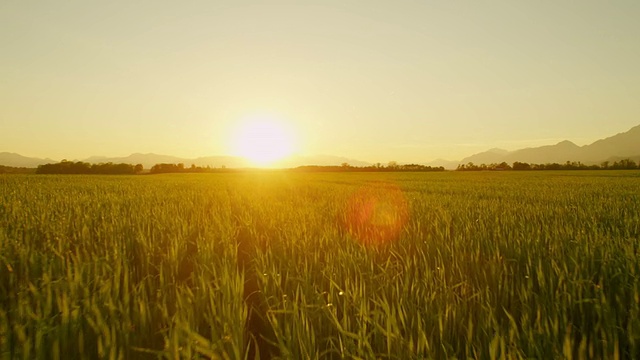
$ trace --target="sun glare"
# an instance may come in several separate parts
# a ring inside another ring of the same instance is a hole
[[[232,145],[234,154],[250,161],[256,166],[267,167],[291,155],[294,150],[294,136],[290,129],[280,119],[264,115],[247,117],[239,123],[234,135]]]

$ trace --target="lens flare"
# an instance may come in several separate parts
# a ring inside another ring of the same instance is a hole
[[[402,191],[397,185],[390,183],[371,183],[357,190],[347,203],[345,224],[346,230],[349,234],[363,244],[367,245],[387,243],[398,239],[409,218],[408,206],[407,201]]]

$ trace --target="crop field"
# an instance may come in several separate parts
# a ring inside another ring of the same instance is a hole
[[[640,173],[636,171],[553,171],[545,172],[341,173],[298,173],[274,172],[121,176],[0,175],[0,359],[63,359],[67,358],[148,359],[206,358],[221,359],[446,359],[518,359],[640,358]]]

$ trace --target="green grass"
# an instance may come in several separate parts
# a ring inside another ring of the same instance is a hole
[[[271,347],[274,357],[290,359],[355,358],[415,359],[434,358],[640,358],[640,174],[636,171],[589,172],[397,173],[255,173],[113,177],[103,176],[0,175],[0,358],[201,358],[244,359]]]

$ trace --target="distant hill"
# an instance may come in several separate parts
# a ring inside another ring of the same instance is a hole
[[[588,145],[580,146],[566,140],[556,144],[510,151],[498,149],[493,149],[464,158],[458,163],[465,164],[472,162],[476,164],[487,164],[504,162],[511,164],[516,161],[536,164],[555,163],[564,163],[568,161],[579,161],[585,164],[599,164],[604,161],[612,159],[632,158],[640,154],[640,125],[632,128],[628,131],[600,140]]]
[[[107,162],[135,164],[142,164],[145,168],[149,168],[156,164],[165,163],[183,163],[187,167],[193,164],[197,166],[204,167],[209,166],[215,168],[225,167],[230,168],[242,168],[253,167],[254,165],[244,158],[231,156],[214,156],[194,158],[183,158],[166,155],[151,154],[141,154],[137,153],[126,157],[113,158],[101,157],[91,157],[82,161],[93,163]],[[369,163],[343,157],[326,155],[317,155],[313,156],[295,156],[281,161],[275,164],[276,167],[288,168],[306,165],[318,165],[323,166],[340,165],[345,162],[355,166],[367,166]]]
[[[458,163],[463,163],[465,164],[471,162],[475,164],[479,164],[486,163],[484,164],[494,163],[495,159],[499,159],[507,155],[509,151],[502,149],[494,148],[468,157],[463,159]]]
[[[14,153],[4,152],[0,152],[0,165],[8,166],[13,167],[19,167],[34,168],[40,165],[55,162],[57,161],[50,159],[43,159],[37,158],[27,157]]]
[[[446,169],[456,169],[460,162],[458,161],[453,161],[442,159],[438,159],[425,163],[421,164],[424,165],[434,167],[442,167]]]
[[[219,168],[223,167],[232,168],[246,168],[255,166],[247,160],[240,157],[228,156],[214,156],[194,158],[186,158],[150,153],[135,153],[125,157],[117,157],[95,156],[84,159],[73,161],[81,161],[93,164],[106,163],[111,163],[142,164],[144,168],[148,169],[157,164],[166,163],[176,164],[181,163],[188,167],[192,164],[201,167],[206,167]],[[346,162],[353,166],[365,166],[372,165],[369,163],[344,157],[325,155],[315,155],[311,156],[296,156],[279,162],[275,166],[285,168],[309,165],[330,166],[334,165],[338,166]],[[40,165],[51,163],[57,163],[58,161],[50,159],[28,158],[18,154],[5,152],[0,154],[0,165],[15,167],[21,167],[34,168]]]
[[[208,157],[202,157],[192,160],[188,160],[185,165],[195,164],[197,166],[205,167],[209,166],[213,168],[219,168],[223,167],[232,168],[242,168],[251,167],[250,162],[245,159],[240,157],[228,156],[210,156]]]
[[[186,158],[150,153],[143,154],[139,153],[135,153],[125,157],[93,157],[82,160],[90,163],[111,162],[116,163],[141,164],[147,169],[157,164],[167,163],[174,164],[183,163],[187,168],[193,164],[200,167],[205,167],[209,166],[213,168],[227,167],[230,168],[236,168],[251,167],[250,163],[243,158],[230,156],[213,156],[194,158]]]
[[[638,125],[625,132],[597,141],[584,147],[584,154],[585,158],[594,159],[602,159],[608,157],[626,157],[640,155],[640,125]]]
[[[347,163],[352,166],[363,167],[373,165],[370,163],[366,162],[344,157],[328,155],[314,155],[312,156],[295,156],[281,161],[276,164],[278,167],[287,168],[291,168],[308,165],[310,166],[314,165],[319,166],[339,166],[344,163]]]
[[[139,153],[135,153],[125,157],[114,157],[94,156],[80,161],[91,163],[115,163],[138,164],[142,164],[145,168],[149,168],[156,164],[163,163],[185,163],[185,165],[191,165],[187,163],[188,159],[167,155],[162,155],[150,153],[145,154]]]
[[[557,163],[564,163],[568,161],[578,161],[588,165],[601,163],[605,161],[611,162],[629,158],[637,162],[640,158],[640,124],[625,132],[614,135],[584,146],[579,146],[567,140],[551,145],[521,149],[513,151],[495,148],[469,156],[459,161],[451,161],[439,159],[423,164],[428,166],[437,167],[441,166],[447,169],[455,169],[458,164],[466,164],[470,162],[479,165],[505,162],[511,164],[516,161],[536,164]],[[82,160],[93,164],[112,162],[110,163],[142,164],[147,170],[155,164],[166,163],[176,164],[183,163],[187,168],[193,164],[200,167],[209,167],[245,168],[254,166],[244,158],[229,156],[212,156],[189,159],[167,155],[135,153],[125,157],[115,157],[95,156]],[[373,165],[370,163],[344,157],[328,155],[311,155],[309,156],[294,156],[276,163],[275,167],[292,168],[308,165],[327,166],[338,166],[344,163],[354,166],[360,167]],[[0,165],[15,167],[35,168],[39,165],[58,162],[51,159],[30,158],[15,153],[3,152],[0,155]]]

